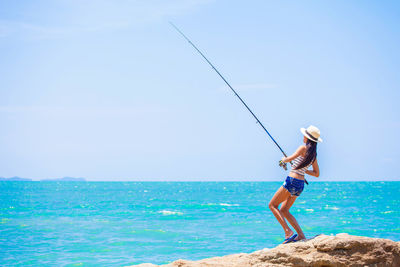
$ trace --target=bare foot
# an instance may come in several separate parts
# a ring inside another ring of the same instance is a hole
[[[298,241],[303,240],[307,238],[304,236],[298,236],[293,240]]]
[[[293,231],[288,231],[290,232],[286,232],[285,235],[285,239],[286,239],[292,236],[294,233]]]

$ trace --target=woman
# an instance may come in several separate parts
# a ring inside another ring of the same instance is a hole
[[[279,188],[269,203],[269,207],[276,218],[283,228],[285,235],[285,240],[283,243],[295,242],[306,238],[303,232],[295,218],[289,211],[296,199],[301,193],[303,191],[305,178],[304,177],[305,174],[311,175],[319,178],[319,169],[316,156],[317,156],[317,143],[323,141],[320,137],[320,132],[318,128],[314,126],[310,126],[306,129],[302,128],[300,130],[304,136],[303,141],[306,145],[301,145],[290,157],[283,157],[281,161],[284,163],[291,162],[292,164],[292,168],[282,187]],[[297,234],[292,231],[286,222],[285,217],[295,230]],[[310,165],[312,165],[313,170],[307,170]],[[283,203],[280,209],[277,207],[282,203]]]

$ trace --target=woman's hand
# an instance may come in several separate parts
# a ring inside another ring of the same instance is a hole
[[[283,168],[285,170],[287,170],[287,164],[283,161],[283,157],[282,160],[279,161],[279,166]]]

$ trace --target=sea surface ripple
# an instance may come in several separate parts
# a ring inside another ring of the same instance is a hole
[[[0,182],[0,266],[122,266],[148,262],[164,264],[180,258],[192,260],[243,252],[249,252],[275,246],[283,241],[283,231],[268,208],[268,203],[277,189],[281,186],[282,182],[51,182]],[[296,201],[291,210],[308,237],[323,233],[328,235],[344,232],[355,235],[385,238],[400,241],[400,182],[311,182]]]

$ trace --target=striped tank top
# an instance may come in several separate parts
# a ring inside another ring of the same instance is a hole
[[[299,156],[293,160],[293,163],[291,171],[292,172],[296,173],[303,176],[305,175],[305,171],[308,169],[309,165],[304,167],[300,169],[297,169],[295,170],[296,167],[299,166],[302,161],[303,161],[304,157],[300,156]]]

